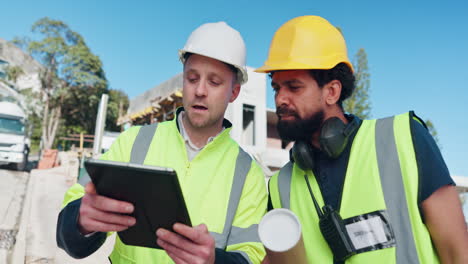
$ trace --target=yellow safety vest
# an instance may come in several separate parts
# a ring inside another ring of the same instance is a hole
[[[206,224],[211,234],[216,239],[216,247],[241,254],[253,263],[260,263],[265,254],[264,249],[258,237],[257,230],[257,225],[266,211],[267,194],[262,170],[229,136],[230,128],[226,129],[202,149],[192,161],[188,161],[184,140],[178,131],[176,118],[171,121],[160,123],[156,129],[155,125],[140,127],[133,127],[123,133],[116,140],[109,151],[103,155],[101,159],[125,162],[139,162],[148,165],[168,167],[175,169],[177,173],[188,211],[193,225]],[[117,236],[116,242],[110,258],[113,263],[174,263],[164,251],[148,248],[124,245]],[[65,196],[64,205],[83,196],[83,187],[78,184],[71,187]],[[149,137],[150,141],[143,139]]]
[[[436,252],[432,244],[430,235],[421,218],[418,205],[418,170],[410,127],[410,122],[414,115],[413,111],[392,117],[376,120],[364,120],[356,135],[352,145],[343,188],[339,213],[344,220],[382,210],[388,217],[389,226],[394,235],[394,242],[392,246],[357,253],[346,260],[347,264],[377,263],[402,264],[419,263],[424,264],[439,263]],[[310,182],[314,194],[321,208],[325,204],[316,179],[311,170],[304,172],[295,164],[289,163],[273,176],[269,183],[271,200],[274,208],[287,208],[293,211],[299,218],[301,222],[304,242],[309,263],[333,263],[333,255],[319,229],[319,219],[316,211],[313,206],[304,176],[306,174]]]

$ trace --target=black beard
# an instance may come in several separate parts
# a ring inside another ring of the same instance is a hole
[[[324,114],[323,110],[318,111],[305,119],[301,119],[294,111],[288,109],[282,108],[277,108],[277,113],[279,120],[277,124],[277,129],[280,136],[282,140],[289,141],[310,141],[314,133],[319,130],[324,119]],[[296,121],[286,121],[282,120],[278,113],[287,113],[296,117]]]

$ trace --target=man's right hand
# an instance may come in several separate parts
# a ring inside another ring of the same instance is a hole
[[[78,223],[79,231],[84,235],[97,231],[101,232],[122,231],[137,223],[135,218],[124,214],[128,214],[133,212],[134,206],[130,203],[113,199],[103,196],[98,195],[93,183],[89,182],[85,187],[85,194],[82,199],[79,211]]]

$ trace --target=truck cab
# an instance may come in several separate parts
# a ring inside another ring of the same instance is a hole
[[[11,102],[0,102],[0,165],[6,165],[8,164],[16,170],[25,170],[27,165],[30,146],[30,140],[26,128],[26,122],[27,120],[26,115],[19,105]]]

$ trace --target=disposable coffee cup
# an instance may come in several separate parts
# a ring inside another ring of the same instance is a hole
[[[300,222],[297,216],[291,211],[287,209],[274,209],[266,214],[261,221],[258,228],[259,237],[266,250],[268,259],[270,264],[284,264],[288,263],[307,264],[307,259],[302,236],[302,230]]]

